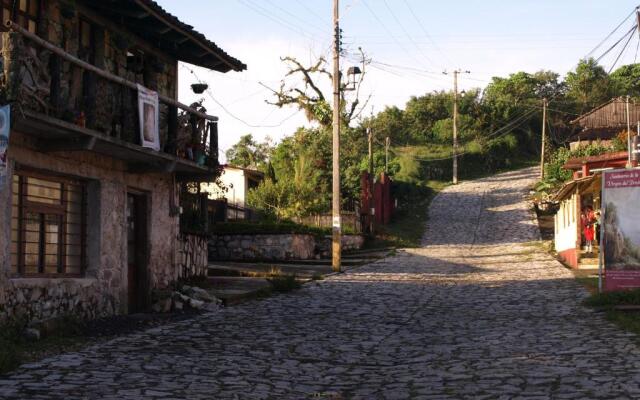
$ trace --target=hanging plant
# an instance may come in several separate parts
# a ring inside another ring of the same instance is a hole
[[[60,3],[60,12],[62,17],[66,19],[70,19],[74,17],[75,17],[77,8],[76,0],[61,0]]]

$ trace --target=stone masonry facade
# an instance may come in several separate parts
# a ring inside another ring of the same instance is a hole
[[[209,240],[209,259],[214,260],[290,260],[295,259],[304,260],[327,256],[331,248],[331,238],[318,238],[314,235],[306,234],[226,234],[224,235],[213,235]],[[360,249],[364,243],[364,237],[360,235],[342,235],[342,247],[344,251]]]
[[[128,312],[127,195],[130,191],[143,194],[147,202],[146,285],[149,292],[166,287],[177,279],[206,273],[207,243],[202,237],[181,235],[177,210],[179,187],[171,173],[141,171],[135,174],[125,161],[88,151],[44,151],[28,132],[22,132],[13,128],[10,137],[7,179],[0,183],[0,256],[0,323],[8,319],[43,320],[68,315],[91,318]],[[12,173],[26,170],[48,175],[77,179],[86,183],[86,264],[80,276],[25,277],[21,275],[12,259]],[[175,97],[177,90],[177,60],[136,36],[127,35],[123,28],[79,2],[63,2],[52,0],[40,2],[37,35],[76,57],[88,60],[98,67],[129,80],[140,83],[168,97]],[[133,143],[138,132],[134,113],[122,113],[123,109],[137,107],[135,91],[122,89],[104,80],[97,80],[69,62],[60,61],[57,94],[58,107],[45,107],[46,102],[53,98],[51,76],[42,78],[45,83],[34,96],[20,96],[12,109],[14,115],[24,109],[83,126],[78,121],[79,111],[86,112],[87,128]],[[51,52],[28,50],[17,54],[15,60],[29,59],[38,68],[37,73],[46,75],[51,69]],[[91,61],[83,51],[81,40],[82,21],[90,21],[94,50]],[[5,78],[22,83],[17,77],[23,76],[23,62],[13,62],[9,68],[5,53]],[[160,104],[160,143],[166,143],[167,129],[167,105]],[[138,68],[132,65],[131,49],[144,53],[145,59]],[[12,39],[16,43],[27,42],[14,33],[6,33],[4,39],[6,44]],[[64,8],[73,7],[71,16]]]

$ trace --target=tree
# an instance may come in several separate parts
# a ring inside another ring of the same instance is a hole
[[[287,56],[280,59],[288,66],[289,70],[281,82],[279,90],[269,88],[275,96],[275,100],[266,102],[280,108],[290,105],[294,105],[304,112],[309,120],[317,122],[323,127],[327,128],[332,125],[332,108],[327,97],[323,92],[320,85],[315,81],[324,78],[331,84],[334,75],[329,71],[326,60],[323,56],[310,66],[306,67],[294,57]],[[359,98],[360,88],[365,76],[365,65],[369,63],[362,51],[362,68],[359,82],[356,85],[355,94],[352,100],[347,99],[347,91],[341,89],[341,122],[344,127],[349,126],[352,120],[360,116],[368,103],[370,96],[362,105]],[[302,78],[302,87],[299,83],[298,77]],[[346,89],[346,83],[342,81],[342,86]]]
[[[635,97],[640,97],[640,64],[629,64],[619,68],[609,75],[613,87],[617,96],[623,96],[627,95]]]
[[[575,102],[578,113],[583,113],[596,106],[605,102],[611,98],[614,93],[610,85],[610,79],[603,67],[598,64],[592,57],[585,60],[581,60],[576,68],[576,70],[568,73],[565,79],[567,90],[567,96]]]
[[[271,150],[271,145],[269,139],[268,139],[262,143],[257,143],[251,133],[240,137],[239,141],[228,150],[225,152],[228,163],[232,165],[245,168],[264,169],[267,167],[267,163]]]

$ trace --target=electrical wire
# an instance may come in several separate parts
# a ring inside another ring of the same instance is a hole
[[[451,64],[454,64],[451,60],[440,48],[429,34],[423,24],[420,20],[407,0],[403,0],[405,5],[409,10],[414,19],[425,35],[430,41],[433,45],[436,50]]]
[[[282,126],[286,122],[295,116],[299,114],[300,110],[297,110],[293,113],[282,120],[279,123],[270,125],[254,124],[250,123],[239,117],[226,108],[222,103],[215,98],[211,92],[211,89],[207,88],[205,92],[213,102],[219,106],[224,112],[232,118],[240,122],[246,126],[252,128],[276,128]],[[181,67],[185,69],[191,73],[199,82],[200,80],[196,72],[192,69],[181,63]],[[263,120],[269,117],[267,115]]]
[[[387,0],[383,0],[385,6],[395,21],[401,28],[404,34],[418,51],[422,56],[429,64],[433,64],[433,61],[425,54],[424,50],[420,47],[412,36],[408,32],[404,26],[398,18],[392,8],[388,4]]]
[[[626,42],[621,51],[611,66],[608,72],[608,74],[610,74],[621,57],[627,48],[630,42],[634,36],[633,31],[632,32],[629,36],[629,38]],[[637,23],[634,27],[634,30],[636,30],[638,26]]]
[[[419,64],[421,64],[421,62],[415,58],[413,54],[406,49],[406,48],[390,30],[380,17],[379,17],[369,5],[366,0],[363,0],[362,3],[376,20],[379,24],[396,43],[402,51]]]
[[[594,60],[598,63],[599,62],[621,42],[629,35],[633,33],[637,28],[637,24],[634,24],[632,28],[628,31],[617,41],[611,46],[602,54],[596,59]]]
[[[628,14],[614,29],[614,30],[609,33],[601,42],[584,57],[585,59],[591,56],[612,36],[638,9],[638,7],[636,7],[633,11]]]

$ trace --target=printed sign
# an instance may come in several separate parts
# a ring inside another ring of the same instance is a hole
[[[160,149],[159,130],[159,104],[157,92],[148,89],[138,84],[139,121],[140,133],[142,146],[159,151]]]
[[[604,264],[605,291],[620,290],[640,287],[640,201],[640,170],[630,169],[626,170],[603,171],[603,180],[602,204],[603,208],[602,225],[602,241]]]
[[[8,173],[8,165],[7,153],[9,144],[10,126],[10,104],[0,108],[0,189],[4,186],[6,182]]]

